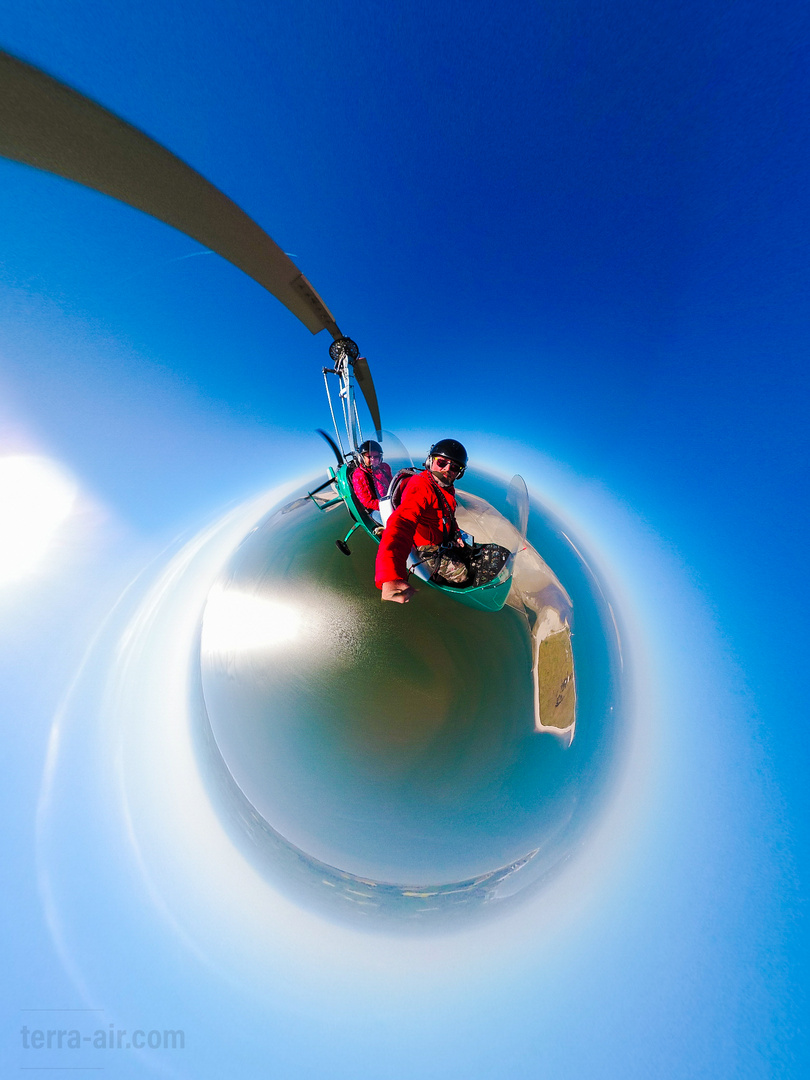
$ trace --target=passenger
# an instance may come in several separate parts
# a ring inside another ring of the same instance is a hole
[[[379,443],[373,440],[368,440],[359,447],[363,462],[355,468],[352,477],[352,484],[355,495],[366,510],[370,512],[379,511],[379,501],[387,492],[392,476],[391,467],[382,460],[383,452]]]
[[[380,542],[376,563],[375,582],[382,592],[382,600],[406,604],[416,592],[407,582],[407,558],[413,548],[439,581],[456,585],[466,584],[471,572],[463,557],[455,557],[453,548],[465,546],[455,519],[456,500],[453,481],[463,475],[467,464],[467,453],[462,444],[452,439],[443,439],[432,445],[425,463],[426,469],[407,482],[399,505],[390,516]]]

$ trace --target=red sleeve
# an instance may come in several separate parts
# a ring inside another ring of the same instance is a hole
[[[358,467],[353,471],[352,482],[353,490],[358,499],[365,508],[369,510],[375,510],[379,508],[379,499],[371,486],[371,478],[365,469]]]
[[[407,558],[413,546],[414,537],[419,519],[425,507],[426,492],[418,477],[410,481],[406,487],[399,505],[388,520],[378,549],[375,572],[375,583],[379,589],[386,581],[407,580]]]

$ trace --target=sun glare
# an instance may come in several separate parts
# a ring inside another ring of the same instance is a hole
[[[228,591],[217,588],[209,596],[203,620],[202,647],[205,652],[222,654],[275,648],[297,638],[301,620],[300,613],[291,606],[257,596],[235,591]]]
[[[59,529],[71,512],[77,496],[77,485],[57,464],[45,458],[26,455],[11,455],[0,458],[0,586],[19,580],[39,566],[50,548]]]

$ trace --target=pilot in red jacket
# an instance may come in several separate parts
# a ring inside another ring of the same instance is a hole
[[[408,602],[416,591],[407,584],[407,559],[415,546],[422,560],[449,582],[462,585],[470,572],[464,562],[438,550],[439,546],[450,541],[461,543],[455,519],[456,502],[453,479],[462,475],[466,467],[467,455],[463,446],[455,440],[444,438],[431,447],[426,463],[427,469],[409,480],[403,492],[399,506],[394,510],[386,525],[377,554],[375,580],[382,593],[382,599],[402,603]]]

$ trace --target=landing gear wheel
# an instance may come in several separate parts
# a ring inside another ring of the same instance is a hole
[[[342,540],[336,540],[335,544],[339,551],[340,551],[347,556],[351,556],[351,551],[348,546],[346,542]]]

